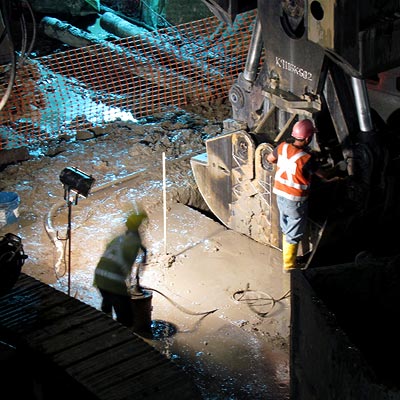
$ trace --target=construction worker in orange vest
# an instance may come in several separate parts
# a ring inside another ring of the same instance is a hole
[[[139,209],[130,214],[126,221],[126,233],[116,237],[108,244],[105,251],[99,261],[95,270],[94,279],[94,286],[98,288],[102,297],[101,311],[111,315],[114,308],[117,321],[129,327],[133,326],[134,318],[131,301],[131,297],[127,285],[129,281],[133,266],[140,250],[144,251],[142,262],[146,264],[147,250],[143,245],[139,230],[140,225],[147,217],[146,211]]]
[[[287,141],[279,144],[267,157],[267,161],[271,163],[277,163],[277,167],[273,191],[277,196],[277,203],[280,214],[280,225],[283,235],[282,247],[283,251],[283,272],[289,272],[296,268],[296,261],[298,246],[305,232],[307,226],[308,210],[308,199],[310,188],[311,178],[314,173],[326,182],[336,181],[341,178],[336,176],[330,179],[326,179],[326,174],[319,167],[315,159],[310,152],[308,146],[311,141],[316,130],[311,120],[304,119],[297,122],[293,127],[291,135],[292,137],[291,142]]]

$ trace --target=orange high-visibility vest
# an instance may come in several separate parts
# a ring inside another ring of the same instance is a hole
[[[311,155],[303,150],[296,147],[288,143],[281,143],[277,149],[278,154],[277,169],[275,177],[275,182],[273,192],[278,195],[294,201],[301,201],[307,199],[309,192],[311,177],[303,175],[303,166],[310,160]]]

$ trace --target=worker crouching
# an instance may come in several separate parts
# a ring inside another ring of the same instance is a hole
[[[95,269],[94,280],[94,286],[97,287],[102,297],[101,311],[110,315],[114,309],[117,321],[128,327],[132,327],[134,322],[134,317],[131,304],[131,297],[129,291],[129,283],[132,269],[140,250],[143,250],[143,263],[146,263],[147,251],[143,245],[139,230],[141,224],[147,218],[147,214],[142,210],[134,212],[129,215],[126,221],[126,230],[125,234],[115,237],[107,246]]]

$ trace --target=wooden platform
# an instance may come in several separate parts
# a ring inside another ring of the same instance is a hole
[[[115,400],[126,399],[201,399],[200,392],[187,374],[166,357],[159,353],[142,339],[120,324],[101,312],[25,274],[21,274],[17,282],[9,293],[0,298],[0,339],[5,355],[0,359],[1,369],[0,384],[10,386],[19,394],[37,393],[33,399],[69,399],[82,395],[86,400],[93,399]]]

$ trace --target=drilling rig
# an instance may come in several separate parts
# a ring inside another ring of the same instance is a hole
[[[396,68],[400,66],[400,5],[399,1],[323,0],[318,1],[296,0],[292,1],[278,0],[202,0],[221,21],[232,25],[238,14],[257,8],[245,67],[231,87],[229,97],[232,108],[232,118],[225,120],[223,134],[206,142],[206,153],[191,158],[191,165],[199,190],[210,209],[224,225],[257,241],[281,249],[282,244],[279,223],[279,214],[273,192],[274,167],[265,160],[275,146],[290,136],[292,127],[298,120],[307,118],[312,120],[317,129],[311,146],[320,163],[328,168],[342,167],[343,181],[339,184],[329,185],[315,180],[312,184],[309,208],[308,232],[300,245],[300,253],[307,260],[306,267],[347,261],[364,249],[391,247],[385,236],[389,226],[399,220],[399,137],[397,125],[400,106],[399,86],[400,74]],[[385,109],[390,103],[392,110]]]

